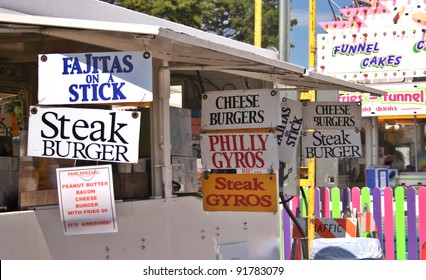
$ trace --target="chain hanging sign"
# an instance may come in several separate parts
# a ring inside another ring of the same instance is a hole
[[[358,157],[362,157],[362,148],[360,132],[357,130],[319,130],[313,131],[305,132],[302,139],[303,147],[303,155],[307,158],[339,158]]]
[[[277,113],[279,110],[279,95],[274,89],[257,89],[255,90],[243,90],[221,91],[208,92],[203,95],[202,102],[202,118],[201,129],[206,130],[243,129],[269,128],[276,127],[279,121],[279,116]]]
[[[203,195],[203,207],[205,211],[240,211],[263,212],[277,212],[277,197],[276,174],[206,174],[202,177]]]
[[[30,111],[28,141],[28,155],[32,156],[73,159],[114,162],[133,163],[138,163],[138,158],[140,122],[140,112],[91,109],[83,109],[31,106]]]
[[[303,125],[304,129],[317,129],[321,130],[328,129],[361,129],[361,103],[357,102],[303,102]]]
[[[274,133],[250,132],[244,133],[206,133],[200,134],[201,155],[203,168],[210,169],[239,169],[244,168],[265,169],[278,168],[278,155],[276,138]]]

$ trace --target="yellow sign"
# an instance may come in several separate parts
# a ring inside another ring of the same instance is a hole
[[[202,177],[203,201],[203,206],[205,211],[238,211],[261,212],[277,212],[277,199],[278,201],[277,191],[276,174],[207,174]]]

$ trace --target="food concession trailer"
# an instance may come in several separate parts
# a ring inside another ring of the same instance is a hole
[[[271,212],[243,211],[206,211],[203,207],[203,193],[200,183],[204,171],[200,156],[199,137],[202,99],[206,92],[235,90],[246,91],[271,89],[285,96],[309,90],[325,94],[339,90],[383,94],[380,90],[326,76],[296,65],[281,61],[274,50],[260,48],[95,0],[42,0],[38,1],[0,0],[0,102],[2,115],[11,114],[14,134],[2,135],[2,147],[10,147],[0,158],[2,177],[0,199],[4,212],[0,213],[0,259],[280,259],[280,207]],[[90,184],[97,189],[78,189],[79,183],[70,177],[78,175],[80,181],[101,172],[104,167],[107,171],[104,179]],[[105,222],[109,227],[105,231],[104,224],[85,220],[89,214],[104,210],[112,215]],[[135,98],[124,100],[125,90],[131,81],[135,86],[131,91]],[[124,150],[111,152],[107,147],[121,141]],[[74,145],[73,155],[54,145]],[[60,102],[64,85],[70,96]],[[104,149],[90,154],[90,144]],[[105,202],[110,204],[100,210],[93,207]],[[71,203],[75,209],[66,211],[66,203]],[[109,198],[101,187],[108,185]],[[91,226],[91,231],[84,231],[81,225]],[[74,224],[73,215],[83,220]],[[80,144],[70,143],[74,137]],[[278,190],[277,179],[272,185]],[[133,74],[121,77],[118,73]],[[97,129],[88,133],[89,127]],[[173,102],[177,95],[178,105]],[[137,57],[142,64],[135,63]],[[271,198],[277,202],[279,196]],[[217,170],[219,174],[228,172]]]

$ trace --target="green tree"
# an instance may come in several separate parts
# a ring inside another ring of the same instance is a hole
[[[103,1],[122,6],[126,8],[192,27],[247,43],[254,44],[254,0],[153,0],[124,0],[120,1],[108,0]],[[279,42],[279,0],[263,0],[262,11],[262,47],[272,46],[278,48]],[[297,25],[297,20],[291,20],[291,26]]]

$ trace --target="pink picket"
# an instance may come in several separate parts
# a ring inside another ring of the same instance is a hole
[[[360,189],[356,187],[355,187],[351,189],[352,197],[352,207],[354,210],[355,208],[357,212],[362,212],[360,197]]]
[[[393,190],[390,188],[384,188],[384,218],[385,240],[385,258],[388,260],[395,260],[394,231],[394,220],[393,197]]]
[[[425,260],[426,260],[426,249],[425,251],[426,245],[426,193],[426,188],[421,186],[418,190],[418,196],[419,216],[418,220],[419,226],[418,224],[419,232],[419,242],[421,250],[421,254],[420,259]]]
[[[330,189],[325,187],[321,189],[322,197],[322,217],[327,218],[331,217],[330,216]]]

